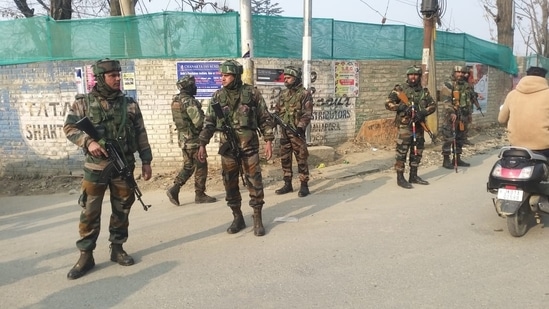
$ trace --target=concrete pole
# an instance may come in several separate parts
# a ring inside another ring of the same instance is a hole
[[[424,35],[422,57],[422,76],[421,83],[424,88],[428,88],[428,89],[438,106],[435,70],[435,62],[434,39],[436,32],[436,24],[438,17],[438,0],[422,0],[422,8],[424,31]],[[435,112],[426,119],[426,122],[431,131],[436,135],[438,131],[438,107]]]
[[[135,9],[134,5],[133,0],[120,0],[120,8],[122,16],[131,16],[135,15]]]
[[[302,52],[303,68],[303,86],[308,90],[310,86],[311,65],[312,49],[312,0],[304,0],[304,31]]]
[[[251,0],[240,0],[240,12],[241,34],[241,52],[242,58],[241,62],[243,66],[244,71],[242,75],[242,81],[247,84],[254,85],[253,73],[254,69],[253,60],[253,40],[252,23],[251,4]]]

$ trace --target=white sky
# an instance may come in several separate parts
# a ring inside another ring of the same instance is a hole
[[[422,17],[416,8],[421,6],[422,0],[312,0],[312,18],[331,18],[336,20],[380,24],[383,16],[387,18],[387,24],[403,24],[422,28]],[[491,38],[496,36],[495,27],[492,22],[493,31],[490,31],[490,24],[484,16],[485,12],[480,0],[439,0],[440,5],[446,5],[442,21],[442,26],[437,29],[458,33],[465,33],[487,41],[493,41]],[[138,12],[149,13],[173,10],[181,10],[182,0],[140,0],[136,8]],[[283,10],[282,16],[303,17],[303,1],[297,0],[272,0],[272,3],[278,3]],[[525,55],[525,49],[522,39],[515,30],[515,54]],[[240,0],[216,0],[220,4],[226,3],[231,8],[239,12]],[[187,7],[182,7],[186,12],[191,10]]]

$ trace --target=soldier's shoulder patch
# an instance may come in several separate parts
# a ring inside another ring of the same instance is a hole
[[[444,86],[448,88],[448,89],[452,89],[453,88],[453,84],[449,81],[445,81],[444,84]]]

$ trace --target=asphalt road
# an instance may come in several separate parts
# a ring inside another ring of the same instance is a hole
[[[263,237],[253,236],[250,207],[244,207],[248,229],[231,236],[225,232],[233,217],[223,201],[205,205],[194,205],[192,192],[182,194],[182,207],[171,206],[163,191],[147,192],[143,199],[154,206],[146,213],[135,203],[131,216],[130,237],[125,249],[137,260],[135,266],[123,267],[109,261],[107,222],[110,208],[105,204],[103,230],[95,253],[96,267],[84,277],[73,281],[66,280],[66,274],[79,256],[75,248],[79,211],[75,195],[0,197],[0,297],[2,308],[492,308],[543,308],[549,306],[549,280],[544,268],[549,252],[545,242],[548,232],[540,225],[533,227],[523,238],[513,238],[507,231],[505,220],[497,216],[485,187],[488,173],[496,157],[494,152],[467,159],[473,166],[457,173],[434,166],[420,170],[420,175],[432,184],[408,190],[397,187],[394,173],[385,172],[341,178],[318,180],[311,184],[312,195],[299,199],[296,192],[282,196],[275,195],[273,190],[267,190],[264,217],[267,234]],[[223,192],[208,192],[222,200]],[[274,222],[280,216],[291,221]]]

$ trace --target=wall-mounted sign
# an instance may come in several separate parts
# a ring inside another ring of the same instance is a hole
[[[196,98],[211,98],[211,97],[215,91],[221,88],[221,75],[219,71],[219,61],[193,61],[191,62],[177,62],[177,79],[188,74],[194,76],[196,81],[197,91]],[[175,80],[174,85],[175,87]]]
[[[256,82],[260,84],[283,84],[284,82],[284,70],[282,69],[273,69],[261,68],[257,68],[256,73]]]

